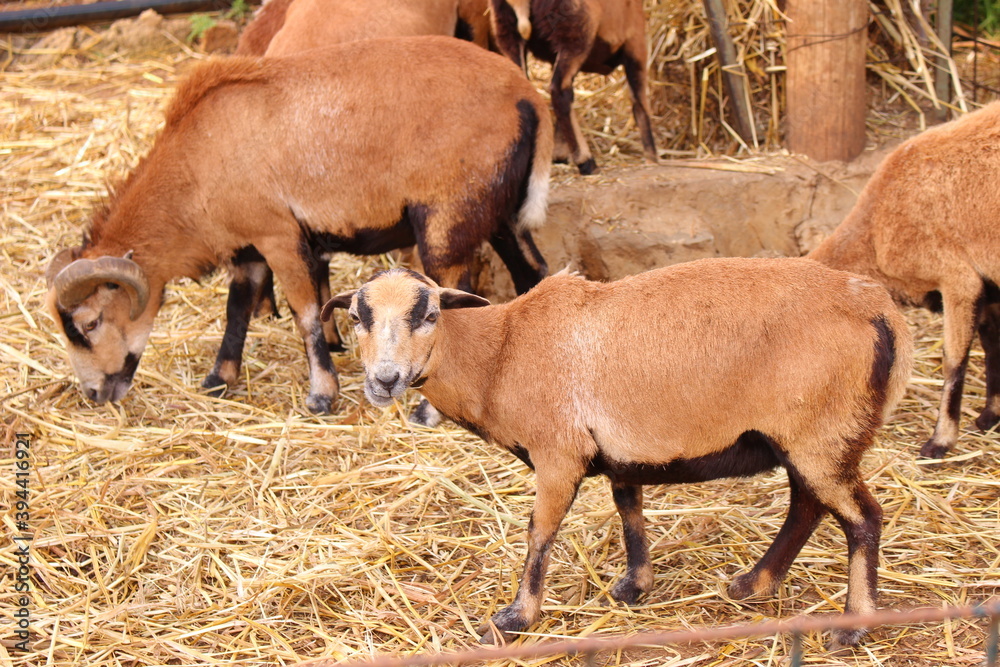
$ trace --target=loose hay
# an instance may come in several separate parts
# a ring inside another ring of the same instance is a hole
[[[363,399],[359,362],[352,352],[336,356],[342,384],[340,409],[334,417],[311,417],[300,403],[307,389],[305,356],[289,316],[252,323],[242,382],[229,399],[210,399],[197,388],[221,339],[226,277],[171,286],[133,387],[121,405],[91,406],[74,387],[62,344],[42,306],[45,264],[58,248],[77,241],[97,198],[147,150],[177,78],[196,56],[182,49],[136,61],[99,53],[99,41],[83,65],[64,59],[61,68],[4,73],[0,86],[0,199],[5,269],[0,276],[0,374],[6,443],[15,431],[31,433],[32,651],[18,651],[12,623],[0,628],[0,665],[287,665],[309,658],[456,650],[474,647],[476,625],[512,599],[525,549],[524,530],[533,498],[533,476],[518,462],[450,424],[437,429],[408,428],[404,419],[416,400],[383,412]],[[606,606],[608,586],[625,568],[620,530],[605,480],[587,479],[554,547],[544,616],[525,641],[740,623],[799,614],[841,612],[846,583],[846,546],[840,529],[828,519],[808,543],[775,598],[747,604],[726,599],[725,584],[761,556],[783,520],[788,498],[783,472],[754,479],[649,489],[646,509],[656,578],[645,604],[631,609]],[[1000,453],[995,434],[963,433],[951,464],[932,467],[914,461],[919,444],[931,431],[940,387],[940,320],[916,310],[908,315],[917,333],[917,367],[909,393],[867,461],[871,484],[885,511],[881,584],[883,607],[969,604],[1000,591]],[[984,622],[956,621],[944,625],[883,628],[851,656],[830,656],[818,634],[807,638],[808,665],[974,665],[983,661]],[[601,665],[780,665],[789,653],[787,636],[707,645],[636,650],[598,657]],[[392,260],[337,258],[331,275],[334,289],[349,287]],[[0,550],[0,613],[10,619],[16,607],[14,551]],[[972,357],[966,417],[983,405],[982,355]],[[15,498],[13,451],[8,449],[0,478],[7,507]],[[578,659],[558,658],[509,664],[577,664]],[[3,514],[10,535],[19,534],[11,512]]]

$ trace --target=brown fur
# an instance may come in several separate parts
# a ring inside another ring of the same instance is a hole
[[[222,58],[200,66],[179,89],[167,115],[167,124],[151,150],[95,219],[79,257],[121,256],[130,250],[148,281],[152,297],[129,349],[146,340],[166,282],[181,276],[199,277],[252,245],[257,264],[275,269],[304,337],[311,368],[310,409],[327,410],[338,386],[324,341],[316,339],[321,290],[313,266],[324,236],[355,244],[359,238],[392,246],[410,208],[425,207],[405,246],[417,240],[425,267],[450,285],[463,282],[470,257],[448,258],[456,264],[441,263],[434,239],[470,228],[479,230],[476,247],[506,225],[530,241],[529,228],[543,221],[552,143],[548,111],[539,95],[511,64],[499,56],[451,38],[423,37],[345,45],[280,59]],[[528,105],[538,119],[537,133],[520,149],[528,158],[523,184],[504,181],[515,176],[504,171],[515,147],[524,143],[520,105]],[[526,186],[520,224],[500,216],[518,213],[516,199]],[[256,290],[264,275],[260,268],[252,270]],[[347,247],[348,251],[369,252],[367,246]]]
[[[490,15],[489,8],[489,0],[458,0],[458,18],[468,26],[471,32],[471,41],[482,48],[498,51],[491,37]]]
[[[641,485],[753,474],[778,464],[787,467],[794,500],[788,521],[756,569],[736,579],[729,591],[738,597],[772,593],[821,517],[831,511],[844,527],[851,554],[847,608],[859,613],[874,610],[880,510],[864,484],[858,465],[882,421],[903,394],[913,356],[907,326],[884,289],[861,278],[798,259],[716,259],[677,265],[602,285],[564,272],[548,278],[509,304],[475,308],[477,298],[446,289],[430,289],[429,321],[412,314],[426,286],[402,271],[377,276],[355,293],[337,295],[326,308],[350,305],[366,375],[366,396],[382,406],[416,382],[434,408],[531,463],[538,477],[524,578],[514,603],[491,619],[501,633],[521,630],[538,619],[547,551],[584,475],[602,473],[611,478],[625,530],[629,566],[625,579],[611,591],[619,599],[630,603],[651,587],[652,573],[641,527]],[[843,643],[856,643],[863,633],[840,633]]]
[[[492,28],[498,48],[524,70],[526,49],[536,57],[554,64],[550,88],[560,145],[565,142],[567,154],[556,154],[559,159],[570,158],[585,173],[592,173],[596,166],[581,130],[578,118],[572,108],[574,78],[579,71],[609,74],[620,65],[624,66],[633,100],[633,112],[647,159],[656,162],[657,156],[650,118],[647,85],[645,22],[642,0],[491,0]]]
[[[275,34],[268,48],[267,55],[278,56],[350,41],[388,36],[454,35],[457,18],[457,0],[295,0],[288,8],[283,28]]]
[[[260,9],[241,35],[237,50],[237,55],[284,55],[350,41],[391,36],[444,35],[455,36],[458,19],[464,20],[472,32],[472,42],[484,48],[489,48],[489,18],[486,12],[488,0],[270,0]]]
[[[288,9],[293,0],[266,0],[262,6],[258,9],[253,18],[240,35],[235,55],[258,56],[264,55],[268,46],[276,33],[283,27]]]
[[[955,121],[931,129],[903,143],[886,158],[874,174],[846,219],[809,257],[833,267],[865,274],[881,282],[901,302],[920,305],[935,301],[933,292],[939,293],[944,313],[944,365],[945,385],[935,431],[920,451],[924,456],[941,458],[956,443],[965,365],[978,325],[986,354],[987,378],[987,403],[976,424],[985,430],[1000,422],[1000,356],[993,351],[1000,343],[1000,316],[994,288],[1000,281],[1000,229],[995,223],[1000,206],[996,183],[1000,175],[1000,103],[995,103]]]

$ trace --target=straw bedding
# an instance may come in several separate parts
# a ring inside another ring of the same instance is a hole
[[[301,343],[284,305],[281,319],[254,321],[249,335],[243,381],[228,399],[211,399],[198,390],[221,338],[226,277],[172,284],[132,389],[120,405],[93,406],[76,391],[61,342],[42,306],[45,265],[56,249],[77,242],[96,199],[148,149],[176,80],[195,56],[184,48],[135,60],[99,52],[99,39],[87,53],[72,53],[51,68],[4,73],[0,83],[0,198],[5,269],[0,274],[0,400],[6,444],[14,431],[32,434],[31,520],[33,640],[28,654],[17,649],[11,623],[0,626],[0,665],[288,665],[309,658],[456,650],[475,646],[475,626],[512,599],[525,549],[524,532],[533,496],[533,477],[522,464],[448,423],[437,429],[410,428],[404,419],[415,401],[382,411],[363,401],[360,364],[353,352],[335,355],[343,386],[337,415],[319,418],[303,410],[308,377]],[[842,610],[846,580],[846,548],[841,530],[828,519],[806,546],[776,598],[749,604],[727,600],[724,585],[760,557],[783,519],[788,497],[783,472],[752,479],[648,490],[646,507],[656,578],[645,604],[631,609],[606,606],[608,585],[625,567],[618,523],[605,480],[587,479],[555,546],[543,619],[525,641],[736,623]],[[871,484],[885,511],[881,586],[883,607],[966,604],[994,595],[1000,586],[1000,450],[994,434],[963,433],[951,462],[939,467],[919,465],[914,455],[932,427],[940,384],[940,319],[917,310],[908,314],[917,336],[917,367],[909,393],[865,463]],[[977,665],[983,660],[984,623],[959,621],[939,625],[881,629],[857,652],[831,657],[818,634],[807,638],[808,665]],[[598,665],[785,665],[790,640],[779,637],[601,655]],[[393,260],[380,258],[335,260],[333,289],[350,287]],[[8,619],[16,606],[13,551],[0,549],[0,612]],[[965,424],[982,403],[981,355],[973,357]],[[13,454],[6,454],[0,479],[5,506],[14,500]],[[578,664],[580,659],[558,657],[529,664]],[[17,532],[10,513],[2,514],[9,535]]]

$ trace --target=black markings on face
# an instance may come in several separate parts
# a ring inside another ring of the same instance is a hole
[[[137,369],[141,355],[137,355],[129,352],[126,356],[122,370],[112,374],[107,374],[105,382],[110,386],[119,383],[130,383]]]
[[[364,329],[370,331],[374,323],[373,312],[367,301],[364,290],[363,288],[362,290],[358,292],[356,297],[357,305],[357,314]]]
[[[430,290],[421,286],[418,295],[417,300],[410,313],[410,328],[413,332],[422,325],[427,315],[429,304]]]
[[[71,314],[59,308],[58,313],[65,333],[70,344],[76,347],[89,350],[91,349],[91,343],[76,326],[72,318]]]

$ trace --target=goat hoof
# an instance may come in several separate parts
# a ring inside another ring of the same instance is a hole
[[[769,596],[773,594],[777,588],[776,584],[762,588],[760,577],[752,572],[750,572],[734,577],[727,590],[727,593],[731,599],[738,600],[744,600],[752,598]]]
[[[489,622],[483,624],[477,629],[477,633],[481,635],[479,642],[485,645],[501,645],[510,641],[514,638],[510,633],[522,631],[532,623],[515,608],[515,605],[511,605],[493,615]],[[495,634],[499,632],[499,638]]]
[[[617,582],[609,591],[610,596],[616,601],[630,606],[637,604],[638,600],[647,592],[637,586],[634,581],[626,577]]]
[[[833,631],[831,640],[828,645],[829,651],[836,651],[841,649],[857,647],[868,633],[867,629],[844,629]]]
[[[306,406],[311,413],[316,414],[330,414],[333,400],[330,396],[322,394],[315,395],[311,394],[307,396],[306,402]]]
[[[920,454],[921,457],[929,459],[942,459],[946,455],[951,446],[938,443],[934,439],[930,439],[921,447]]]
[[[438,426],[442,420],[442,416],[426,399],[422,399],[415,410],[411,414],[408,419],[412,423],[432,428]]]
[[[580,174],[585,175],[590,175],[598,173],[599,169],[594,158],[592,157],[587,160],[577,165]]]
[[[228,388],[228,383],[217,375],[211,374],[204,379],[202,383],[202,388],[206,389],[207,396],[208,395],[215,398],[222,398],[225,394]]]
[[[1000,415],[995,414],[993,411],[987,408],[976,418],[975,423],[976,427],[981,431],[985,432],[988,431],[1000,423]]]

